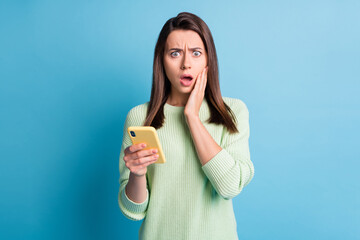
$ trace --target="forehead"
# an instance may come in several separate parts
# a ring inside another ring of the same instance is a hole
[[[185,44],[188,48],[199,47],[204,48],[204,45],[202,40],[198,33],[194,31],[190,30],[173,30],[168,36],[166,43],[166,47],[167,49],[172,48],[181,48],[185,47]]]

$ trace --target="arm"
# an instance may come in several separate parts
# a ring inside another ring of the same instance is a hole
[[[215,141],[204,126],[200,119],[198,115],[195,115],[191,116],[186,116],[186,120],[190,130],[193,141],[194,141],[197,153],[198,156],[202,166],[203,166],[222,150],[222,149]]]
[[[227,200],[232,198],[239,194],[242,190],[251,180],[254,174],[254,168],[250,158],[249,145],[248,141],[250,132],[249,125],[249,113],[245,104],[241,101],[235,103],[232,109],[236,117],[239,133],[230,134],[226,129],[221,141],[220,147],[207,131],[198,117],[190,116],[186,117],[193,140],[204,172],[215,189],[217,193]]]
[[[125,192],[129,199],[137,203],[142,203],[146,201],[147,197],[147,186],[146,175],[140,176],[135,176],[134,174],[130,173],[128,182],[125,188]]]
[[[127,147],[132,145],[131,140],[127,132],[127,128],[132,125],[140,125],[133,121],[132,116],[132,112],[130,111],[127,116],[124,126],[123,133],[123,140],[119,160],[119,165],[120,177],[119,181],[120,185],[118,196],[118,202],[120,209],[124,215],[126,217],[132,220],[141,220],[145,217],[148,204],[149,194],[147,187],[146,176],[138,177],[131,174],[129,169],[125,165],[125,163],[123,159],[124,155],[124,151]]]

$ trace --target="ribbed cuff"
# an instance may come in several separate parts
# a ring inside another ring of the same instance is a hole
[[[149,195],[148,189],[146,189],[147,193],[147,196],[145,201],[141,203],[137,203],[128,198],[128,197],[125,192],[125,187],[122,191],[121,196],[121,200],[125,208],[129,211],[135,213],[144,213],[147,208],[148,203]]]
[[[221,151],[210,160],[203,166],[202,165],[202,169],[211,182],[218,183],[222,182],[223,181],[223,177],[227,172],[231,171],[231,169],[234,165],[234,160],[230,154],[224,149],[221,150]]]

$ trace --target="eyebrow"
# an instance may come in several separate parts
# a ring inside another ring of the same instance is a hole
[[[172,48],[167,51],[170,51],[174,50],[178,51],[182,51],[182,49],[178,48]],[[190,48],[190,50],[195,50],[199,49],[202,50],[202,48],[198,47],[193,47],[195,48]]]

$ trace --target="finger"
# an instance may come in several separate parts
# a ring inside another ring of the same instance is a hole
[[[134,168],[134,171],[137,171],[141,169],[145,168],[150,165],[156,162],[156,160],[152,161],[146,163],[142,165],[137,166],[135,170]]]
[[[198,79],[199,83],[197,84],[199,84],[198,88],[198,92],[201,93],[201,91],[203,83],[204,72],[205,68],[199,73],[199,81]]]
[[[129,161],[129,164],[132,166],[139,166],[147,163],[152,162],[155,160],[155,162],[158,158],[158,155],[156,154],[149,156],[133,160],[134,161]]]
[[[124,150],[124,154],[130,154],[145,148],[146,146],[146,143],[138,143],[140,144],[135,144],[128,147]],[[142,145],[142,144],[145,144],[144,148]]]
[[[205,79],[205,74],[206,68],[204,68],[201,75],[201,81],[200,90],[203,91],[204,79],[205,81],[204,77]]]
[[[198,73],[195,84],[193,91],[194,90],[198,91],[199,87],[200,87],[201,83],[202,72]]]
[[[127,161],[139,159],[148,156],[150,156],[157,153],[159,151],[155,148],[151,148],[153,149],[140,150],[136,152],[128,154],[125,157],[124,155],[124,159],[125,163]]]
[[[206,66],[204,73],[202,84],[201,89],[202,92],[204,92],[206,87],[207,81],[208,66],[207,68]]]
[[[146,167],[156,162],[158,160],[156,157],[156,159],[149,161],[141,165],[142,167]]]

